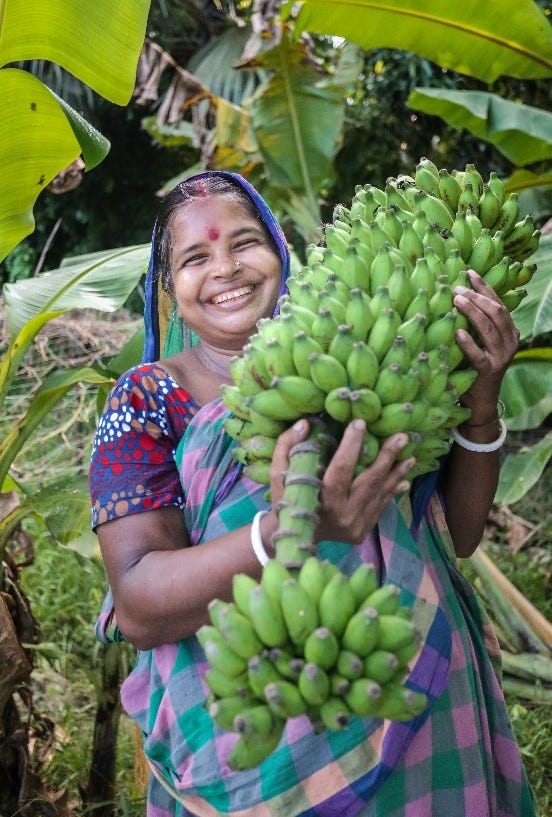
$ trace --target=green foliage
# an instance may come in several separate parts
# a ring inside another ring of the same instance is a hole
[[[22,4],[14,0],[4,0],[0,20],[0,90],[3,103],[0,118],[2,137],[0,152],[0,197],[3,203],[0,224],[0,260],[34,229],[33,206],[41,190],[61,171],[82,155],[88,170],[104,159],[109,147],[107,140],[37,78],[20,68],[6,67],[28,59],[44,59],[57,62],[104,97],[118,104],[126,104],[134,87],[136,63],[142,46],[150,0],[121,0],[115,8],[108,0],[101,0],[84,8],[71,0],[62,0],[54,5],[47,0],[38,0],[31,4]],[[75,36],[84,29],[88,32],[86,37]]]

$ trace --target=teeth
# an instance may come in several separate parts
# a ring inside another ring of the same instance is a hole
[[[227,292],[217,296],[211,299],[212,304],[219,304],[232,299],[238,298],[244,295],[250,294],[253,290],[253,286],[244,286],[237,290],[231,292]]]

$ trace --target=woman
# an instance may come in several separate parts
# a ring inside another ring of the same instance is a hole
[[[220,429],[224,408],[217,400],[221,383],[230,382],[229,363],[240,352],[261,317],[273,314],[290,266],[284,236],[261,198],[246,182],[233,174],[208,172],[179,187],[165,203],[157,223],[149,275],[146,360],[158,358],[157,276],[174,299],[177,317],[184,320],[183,350],[156,363],[135,367],[116,384],[100,422],[90,471],[95,524],[114,597],[120,631],[140,650],[136,667],[121,689],[124,706],[141,727],[153,775],[148,796],[148,817],[233,813],[293,817],[300,814],[427,815],[450,811],[450,790],[463,797],[460,814],[530,815],[530,795],[490,661],[473,664],[486,673],[476,690],[487,698],[493,723],[466,715],[474,703],[464,699],[470,683],[462,683],[460,697],[449,698],[449,678],[458,675],[473,682],[475,671],[465,671],[475,636],[452,626],[454,616],[477,617],[478,612],[453,565],[452,542],[457,556],[468,556],[478,544],[497,483],[499,424],[496,407],[502,376],[517,347],[518,337],[508,313],[478,275],[472,277],[473,290],[458,290],[454,302],[486,341],[480,349],[467,332],[458,332],[458,342],[480,375],[464,400],[473,412],[461,429],[464,444],[495,448],[484,454],[455,444],[439,477],[440,502],[434,495],[430,506],[419,497],[434,490],[432,478],[416,481],[411,508],[405,475],[415,460],[397,460],[408,439],[401,433],[388,439],[374,464],[354,480],[353,471],[362,443],[364,423],[351,423],[323,479],[319,551],[349,572],[360,559],[377,562],[382,580],[395,581],[411,596],[427,637],[411,676],[435,703],[411,728],[361,718],[361,726],[332,736],[315,736],[300,717],[287,731],[281,748],[257,770],[232,774],[225,760],[234,738],[215,729],[205,710],[204,657],[194,634],[208,620],[207,603],[213,598],[231,599],[232,577],[238,572],[260,577],[262,568],[251,545],[251,520],[256,510],[265,509],[264,489],[244,478],[232,464],[230,442]],[[271,468],[271,494],[276,506],[291,446],[308,433],[305,421],[280,436]],[[482,733],[475,736],[452,730],[456,737],[431,764],[432,729],[449,729],[463,718]],[[454,753],[461,755],[463,741],[469,762],[453,766],[464,779],[430,784]],[[266,551],[278,519],[269,507],[261,522],[260,537]],[[404,566],[407,555],[419,571],[417,587],[409,588]],[[453,604],[441,584],[448,575]],[[173,458],[177,448],[184,490]],[[482,796],[486,801],[480,811],[469,810]],[[395,539],[400,559],[389,556]],[[479,620],[474,625],[482,642],[483,626]],[[232,522],[224,521],[224,508],[232,511]],[[476,768],[473,782],[465,777],[467,770]],[[411,515],[423,506],[423,519]],[[200,340],[193,346],[188,330]]]

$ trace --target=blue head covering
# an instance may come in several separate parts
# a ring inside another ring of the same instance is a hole
[[[155,231],[154,227],[152,247],[145,285],[145,304],[144,311],[145,339],[143,355],[143,362],[154,362],[165,354],[166,345],[161,337],[160,309],[163,308],[160,299],[160,274],[156,267],[155,254],[153,250]],[[281,259],[282,273],[279,296],[286,292],[286,282],[290,272],[290,255],[288,245],[281,227],[266,202],[249,182],[238,174],[226,171],[206,171],[191,177],[188,181],[216,176],[231,180],[239,186],[251,199],[272,239]],[[173,339],[172,354],[177,350],[174,345],[175,333],[178,339],[176,345],[182,349],[194,344],[194,337],[175,312],[168,317],[169,329]]]

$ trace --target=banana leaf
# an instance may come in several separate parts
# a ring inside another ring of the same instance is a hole
[[[9,430],[0,442],[0,486],[2,485],[16,456],[42,421],[68,392],[78,383],[83,382],[98,384],[112,381],[112,376],[98,367],[82,367],[68,370],[56,370],[46,377],[30,402],[23,417],[19,421],[11,423]]]
[[[431,0],[422,4],[417,0],[358,0],[335,3],[330,0],[304,0],[299,4],[289,4],[287,11],[292,14],[299,7],[295,22],[297,36],[304,31],[343,37],[367,50],[378,48],[395,48],[415,53],[444,67],[491,83],[501,76],[532,79],[552,76],[552,28],[542,10],[531,0],[501,0],[491,3],[467,2],[459,3],[454,0]]]
[[[533,339],[552,331],[552,235],[541,236],[539,249],[528,261],[528,263],[537,263],[537,269],[527,287],[527,295],[518,307],[513,311],[512,316],[521,335],[522,340]]]
[[[285,33],[279,46],[264,54],[259,54],[251,64],[273,72],[272,78],[255,99],[252,108],[252,125],[271,185],[304,191],[309,209],[315,218],[319,212],[317,191],[330,182],[334,175],[333,162],[342,129],[344,114],[343,88],[338,84],[331,86],[324,75],[318,73],[309,61],[303,44],[293,44]]]
[[[531,189],[539,186],[546,187],[552,186],[552,172],[545,172],[540,174],[524,169],[518,169],[507,179],[504,182],[507,192],[522,192],[527,189]]]
[[[90,169],[103,160],[109,149],[109,142],[37,79],[23,71],[14,68],[0,70],[0,95],[3,104],[0,110],[0,167],[4,168],[0,176],[0,199],[2,203],[0,214],[0,260],[6,257],[13,247],[34,229],[33,207],[39,194],[59,172],[72,163],[82,153],[86,168]]]
[[[61,66],[108,100],[121,105],[128,103],[134,88],[136,66],[143,42],[150,0],[123,0],[115,4],[107,0],[84,5],[76,0],[32,0],[22,3],[17,0],[4,0],[0,4],[0,67],[28,60],[48,60]],[[2,135],[0,146],[0,200],[2,204],[0,220],[0,262],[24,238],[34,230],[33,206],[40,192],[63,170],[69,166],[82,154],[87,171],[101,162],[109,150],[109,142],[34,76],[15,67],[2,67],[0,71],[0,131]]]
[[[31,279],[20,280],[4,287],[6,311],[11,340],[32,319],[44,311],[63,311],[86,308],[112,312],[121,307],[146,271],[150,249],[149,244],[99,252],[86,256],[84,262],[79,259],[68,265]]]
[[[549,399],[552,393],[552,361],[548,359],[540,359],[515,359],[505,374],[501,388],[501,397],[506,407],[506,421],[509,428],[515,430],[538,427],[547,415],[546,411]],[[530,422],[532,417],[535,421],[541,419],[535,424]],[[534,417],[530,414],[531,409],[534,413]]]
[[[501,466],[499,483],[495,497],[496,502],[510,505],[522,498],[539,480],[544,470],[552,457],[552,432],[548,432],[538,443],[530,447],[524,447],[517,452],[507,455]]]
[[[32,59],[48,60],[60,65],[105,98],[119,105],[125,105],[130,99],[134,86],[137,59],[142,47],[151,0],[100,0],[87,4],[74,0],[29,0],[23,3],[18,0],[3,0],[0,21],[0,65]]]
[[[478,91],[459,91],[420,87],[411,92],[407,100],[407,105],[415,110],[441,118],[449,125],[460,130],[465,129],[478,138],[491,144],[510,161],[519,167],[552,158],[552,113],[530,106],[506,100],[494,94]]]

